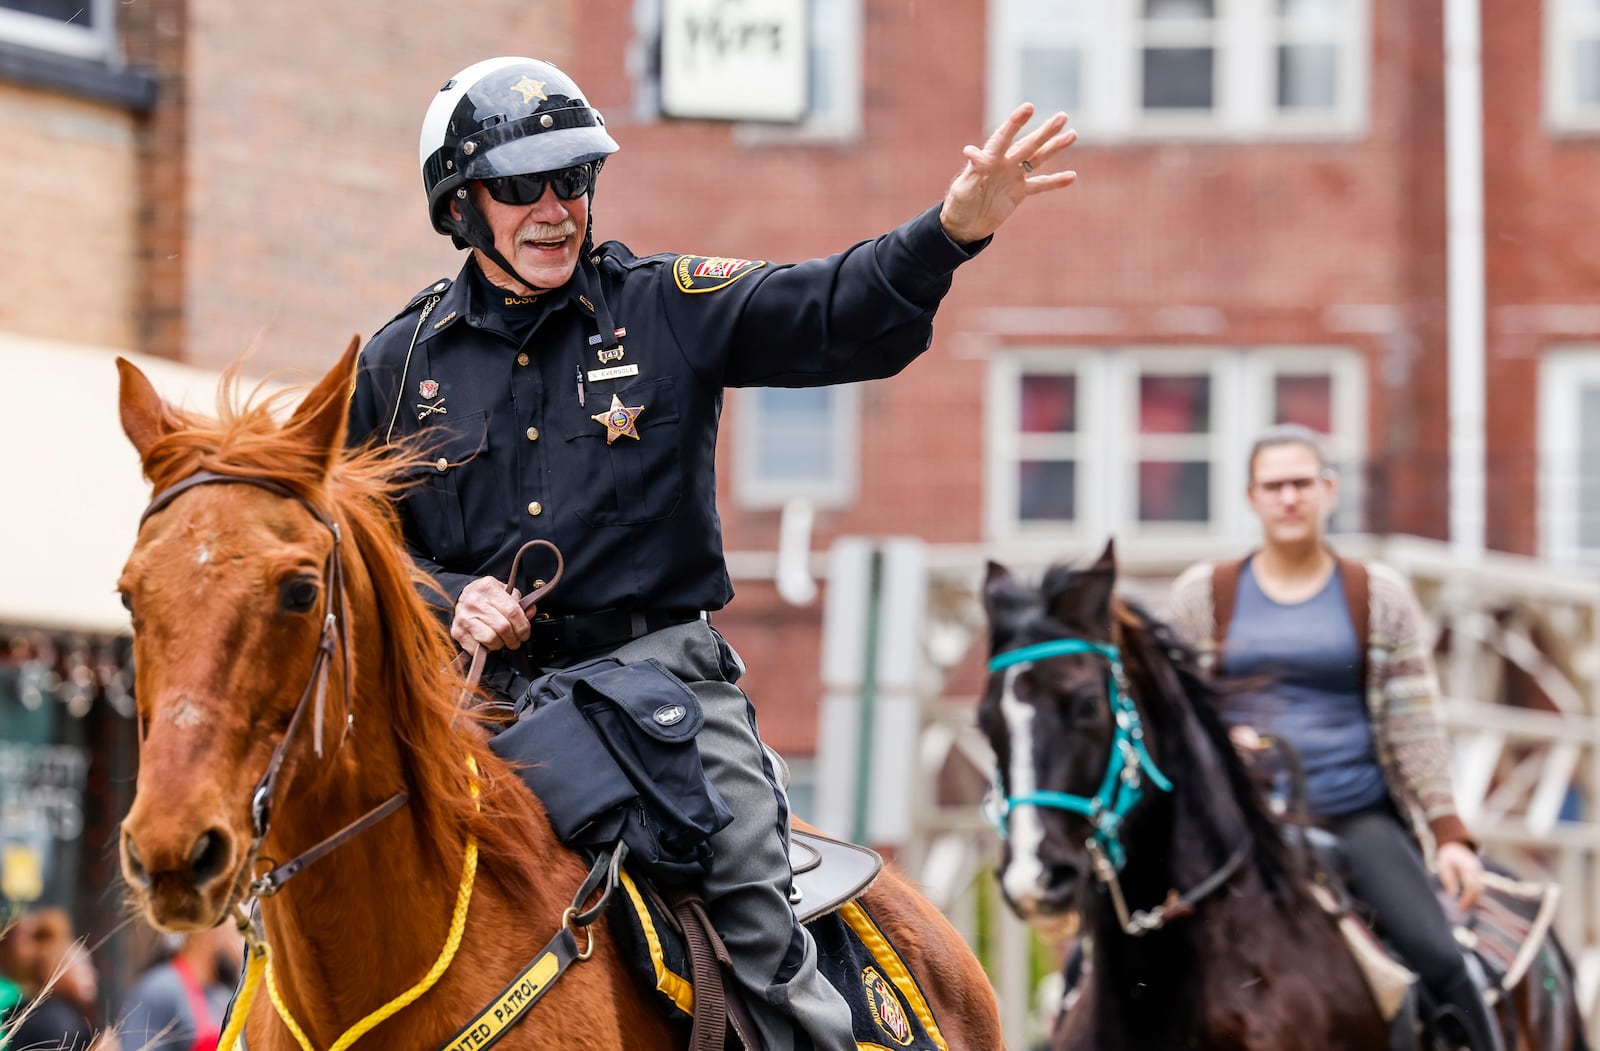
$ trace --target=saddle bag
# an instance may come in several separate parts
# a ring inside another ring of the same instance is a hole
[[[576,849],[598,849],[620,839],[628,845],[631,859],[656,880],[669,884],[696,882],[709,870],[713,852],[708,839],[732,821],[733,815],[706,776],[695,739],[705,720],[698,697],[655,658],[626,665],[612,658],[600,658],[538,678],[517,702],[518,720],[491,740],[491,749],[514,764],[522,778],[545,805],[558,838]]]

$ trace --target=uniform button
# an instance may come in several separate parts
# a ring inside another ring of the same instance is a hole
[[[525,433],[529,441],[537,441],[539,437],[539,431],[537,427],[529,427]]]
[[[437,470],[441,472],[445,471],[449,466],[449,461],[444,457],[440,457],[435,464]]]
[[[433,288],[433,292],[443,292],[448,287],[447,282],[442,281],[437,283]]]
[[[518,365],[523,366],[529,365],[530,358],[528,354],[524,352],[518,354],[516,360]]]
[[[537,501],[529,502],[528,511],[530,515],[535,516],[542,514],[543,508],[541,503]]]

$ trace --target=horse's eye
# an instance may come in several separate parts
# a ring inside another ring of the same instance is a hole
[[[134,612],[133,602],[131,596],[125,589],[119,592],[119,597],[122,605],[130,614]]]
[[[319,589],[316,580],[308,577],[297,577],[283,582],[280,586],[280,608],[286,612],[305,612],[311,609],[317,600]]]

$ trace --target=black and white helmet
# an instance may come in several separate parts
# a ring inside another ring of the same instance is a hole
[[[577,84],[549,62],[523,57],[500,57],[474,63],[447,81],[430,104],[421,129],[419,153],[431,222],[436,231],[452,236],[462,248],[479,240],[469,223],[452,217],[449,203],[468,181],[557,170],[589,162],[598,164],[620,148],[605,129],[602,115],[585,101]]]

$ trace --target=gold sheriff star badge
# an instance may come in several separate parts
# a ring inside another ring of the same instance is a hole
[[[610,407],[603,412],[594,415],[590,418],[607,427],[607,441],[608,445],[614,442],[618,437],[625,436],[640,440],[635,421],[645,407],[641,406],[628,407],[623,405],[619,397],[613,393]]]
[[[533,99],[548,100],[544,88],[545,82],[534,80],[524,74],[518,82],[512,85],[510,90],[516,91],[522,94],[524,104],[532,103]]]

